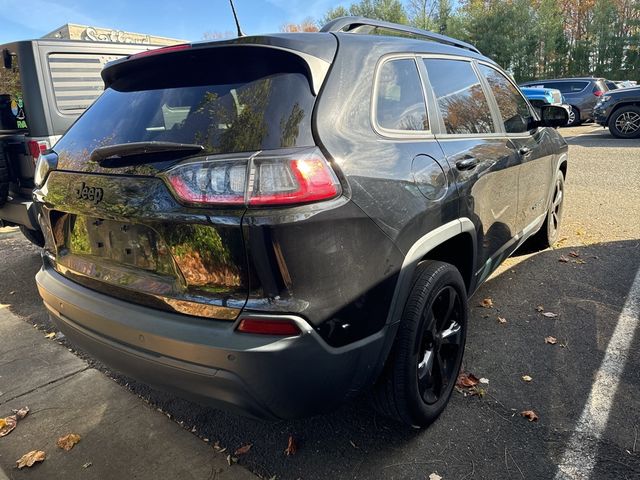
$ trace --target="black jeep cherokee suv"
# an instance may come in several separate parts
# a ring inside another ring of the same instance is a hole
[[[327,25],[320,33],[281,34],[176,46],[133,55],[108,65],[103,72],[106,90],[38,164],[35,196],[46,241],[38,287],[46,306],[65,336],[113,368],[162,388],[262,418],[292,418],[327,411],[364,391],[371,391],[375,406],[409,425],[424,426],[434,420],[447,403],[462,361],[468,318],[467,297],[529,236],[546,246],[556,240],[562,209],[568,146],[553,127],[567,121],[565,109],[545,106],[539,119],[510,78],[493,62],[470,45],[432,33],[360,18],[341,18]]]

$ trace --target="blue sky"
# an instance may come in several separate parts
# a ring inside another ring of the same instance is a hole
[[[205,32],[214,31],[221,32],[236,31],[228,0],[37,0],[0,0],[0,44],[11,41],[39,37],[67,23],[76,23],[158,35],[190,40],[201,40]],[[351,2],[340,0],[235,0],[236,9],[240,18],[242,29],[248,34],[276,32],[283,23],[300,21],[309,16],[319,18],[331,7]]]

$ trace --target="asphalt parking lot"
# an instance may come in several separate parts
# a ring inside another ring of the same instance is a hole
[[[197,405],[150,389],[144,385],[118,377],[134,393],[146,399],[199,436],[233,450],[250,442],[253,448],[238,461],[263,478],[292,479],[424,479],[434,472],[446,479],[549,479],[556,478],[627,479],[640,478],[640,339],[638,328],[640,245],[640,140],[617,140],[602,129],[589,125],[561,130],[570,143],[570,162],[566,186],[567,195],[561,237],[555,248],[540,252],[518,252],[504,263],[471,300],[471,321],[463,369],[487,380],[482,397],[454,393],[447,410],[435,424],[423,431],[410,431],[374,413],[363,400],[355,401],[333,414],[293,422],[267,423],[243,418]],[[40,264],[38,251],[17,233],[4,231],[0,236],[0,304],[9,304],[12,312],[45,329],[51,329],[32,280]],[[297,454],[284,456],[290,434],[297,441]],[[535,411],[540,420],[531,423],[519,414],[526,409]],[[479,306],[486,297],[492,300],[493,308]],[[569,463],[580,463],[581,469],[571,472]],[[556,344],[544,343],[548,336],[556,337]]]

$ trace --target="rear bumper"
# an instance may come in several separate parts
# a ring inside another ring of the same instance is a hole
[[[386,328],[376,334],[344,347],[336,348],[328,346],[310,326],[301,336],[287,338],[235,333],[235,322],[199,318],[161,311],[125,302],[96,292],[76,284],[54,271],[46,262],[36,277],[39,291],[52,317],[63,333],[75,344],[114,369],[149,384],[216,407],[261,418],[276,419],[303,417],[332,410],[373,382],[385,335]]]
[[[10,198],[0,209],[0,219],[6,222],[18,225],[22,225],[32,230],[39,230],[40,228],[38,224],[35,209],[32,201],[18,198]]]

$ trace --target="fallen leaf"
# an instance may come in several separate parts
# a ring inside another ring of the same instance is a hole
[[[13,291],[10,291],[9,294],[11,295],[13,295],[17,292]]]
[[[538,305],[536,308],[536,311],[541,312],[545,311],[544,310],[544,307],[542,305]]]
[[[45,335],[45,338],[49,339],[53,339],[56,335],[56,332],[50,332]]]
[[[585,260],[581,259],[580,259],[573,260],[573,263],[578,264],[586,264],[587,262]]]
[[[576,258],[580,257],[580,254],[578,252],[574,251],[570,251],[569,254],[572,257]]]
[[[506,318],[498,316],[497,319],[500,324],[506,324],[507,322]]]
[[[92,465],[91,461],[86,463],[81,466],[86,469],[87,468],[91,467]]]
[[[479,383],[479,379],[471,373],[464,372],[460,372],[460,373],[456,381],[456,386],[460,388],[469,388],[475,386]]]
[[[554,345],[557,343],[557,339],[555,337],[551,336],[547,336],[546,338],[545,336],[545,343],[549,344]]]
[[[45,460],[45,451],[33,450],[23,455],[20,459],[16,461],[17,467],[18,469],[22,469],[24,467],[30,467],[37,462],[41,462]]]
[[[230,466],[238,462],[238,458],[236,457],[232,457],[231,455],[227,455],[226,459],[229,466]]]
[[[78,434],[71,433],[59,438],[56,443],[58,447],[66,451],[70,450],[79,442],[81,438]]]
[[[249,443],[238,448],[234,453],[235,456],[238,456],[243,455],[249,452],[253,444]]]
[[[288,443],[287,447],[284,451],[285,455],[287,456],[291,456],[295,454],[297,450],[297,445],[295,440],[293,436],[291,434],[288,439]]]
[[[436,473],[434,472],[429,475],[428,480],[442,480],[442,477]]]
[[[569,261],[569,259],[565,256],[560,256],[558,260],[559,262],[564,263],[568,263]]]
[[[16,415],[13,415],[0,419],[0,437],[4,437],[14,430],[17,424],[17,419]]]
[[[486,298],[481,301],[480,306],[484,308],[493,308],[493,302],[491,298]]]
[[[523,381],[527,382],[531,382],[532,381],[532,377],[528,375],[524,375],[521,377]]]
[[[533,411],[531,410],[521,411],[521,416],[528,419],[530,422],[534,422],[538,421],[538,415]]]
[[[489,384],[489,379],[482,377],[484,378],[480,378],[479,381],[482,384]]]
[[[558,314],[551,312],[543,312],[542,315],[548,318],[554,318],[558,317]]]
[[[26,406],[20,409],[16,410],[12,410],[15,415],[17,418],[17,420],[20,420],[24,418],[29,412],[29,408],[30,407]]]

